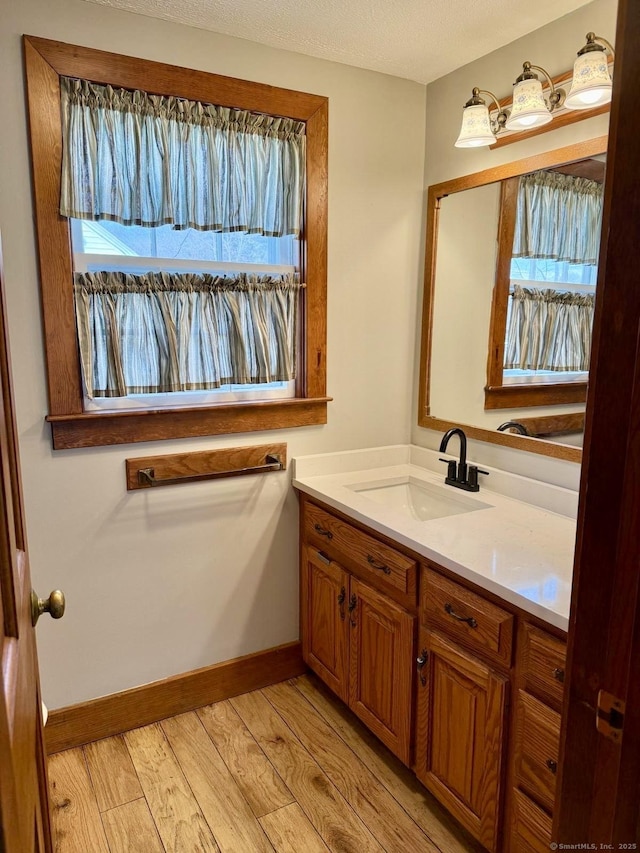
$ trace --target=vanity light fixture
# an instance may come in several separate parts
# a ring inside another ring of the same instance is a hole
[[[611,100],[612,84],[608,62],[608,53],[614,58],[614,48],[606,39],[589,32],[586,36],[586,44],[579,50],[574,65],[570,88],[568,95],[563,88],[557,88],[546,70],[528,61],[523,63],[523,70],[514,83],[511,105],[502,105],[492,92],[474,87],[471,98],[464,105],[461,129],[454,147],[464,148],[490,146],[497,142],[496,136],[502,131],[508,131],[506,138],[515,133],[518,139],[523,132],[551,123],[554,111],[589,110],[606,104]],[[483,95],[487,96],[496,104],[489,109]],[[561,79],[566,79],[570,77],[568,72]]]
[[[612,87],[612,82],[608,66],[607,50],[615,57],[613,46],[605,39],[590,32],[586,36],[587,42],[578,53],[574,65],[572,85],[564,104],[567,109],[574,110],[592,109],[597,106],[608,103],[611,99]]]
[[[502,110],[496,96],[491,92],[473,87],[472,96],[466,103],[463,109],[463,117],[460,133],[455,143],[455,147],[465,148],[490,145],[496,141],[496,135],[505,124],[508,114]],[[488,108],[484,99],[479,95],[486,95],[493,99],[497,106],[498,112],[495,119],[491,119]]]
[[[551,112],[563,103],[565,96],[564,90],[555,88],[554,84],[546,70],[527,61],[523,63],[523,71],[514,82],[512,108],[505,124],[505,130],[521,130],[544,125],[552,120]],[[545,77],[550,90],[547,101],[544,97],[542,85],[536,71],[540,72]]]

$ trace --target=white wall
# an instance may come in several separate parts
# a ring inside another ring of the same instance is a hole
[[[470,96],[474,86],[494,92],[498,98],[509,96],[512,82],[521,71],[524,60],[543,66],[552,76],[570,69],[576,52],[584,44],[586,32],[593,31],[613,42],[615,38],[617,0],[596,0],[560,19],[431,83],[427,89],[427,106],[425,168],[426,186],[537,154],[607,133],[608,114],[589,119],[496,149],[456,149],[453,144],[459,132],[463,105]],[[577,489],[580,465],[550,459],[481,442],[471,442],[470,455],[474,460]],[[412,442],[424,446],[437,448],[441,435],[417,426],[417,399],[415,395],[412,423]],[[419,342],[415,361],[419,362]],[[418,380],[416,371],[415,378],[416,395]]]
[[[487,428],[496,428],[502,421],[500,412],[484,413],[484,388],[486,381],[486,365],[492,295],[496,264],[498,223],[500,204],[500,182],[449,195],[441,200],[438,229],[438,248],[436,260],[431,366],[430,411],[435,417]]]
[[[418,84],[76,0],[4,0],[0,38],[0,99],[6,116],[0,128],[0,218],[33,585],[42,596],[58,585],[67,593],[68,609],[63,621],[40,620],[38,636],[44,699],[55,708],[297,639],[298,633],[297,504],[286,473],[126,494],[123,463],[126,457],[287,440],[289,456],[409,441],[413,388],[415,308],[421,283],[421,228],[424,163],[425,88]],[[326,95],[330,98],[328,393],[334,397],[327,426],[266,433],[53,453],[46,423],[46,396],[25,114],[20,36],[25,33]]]

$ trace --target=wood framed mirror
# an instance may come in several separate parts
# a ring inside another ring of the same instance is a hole
[[[584,420],[587,371],[567,373],[564,367],[552,372],[505,369],[505,331],[510,302],[515,291],[510,265],[514,238],[515,195],[521,177],[547,170],[564,175],[577,169],[579,174],[603,174],[608,137],[602,136],[428,187],[428,194],[418,422],[420,426],[440,431],[461,425],[469,437],[572,461],[581,462],[581,430]],[[584,291],[590,288],[553,283],[558,292]],[[595,293],[595,274],[590,292]],[[593,294],[588,298],[593,312]]]

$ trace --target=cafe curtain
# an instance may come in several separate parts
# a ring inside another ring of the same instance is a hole
[[[295,376],[295,355],[297,302],[301,286],[293,274],[278,276],[237,275],[232,277],[206,275],[154,273],[133,275],[117,272],[75,273],[74,289],[77,323],[85,388],[89,397],[119,397],[132,394],[214,389],[227,384],[250,384],[292,380]]]
[[[516,284],[509,300],[505,349],[504,367],[532,370],[573,371],[587,371],[589,367],[595,295],[560,291],[548,289],[524,288]]]
[[[238,231],[269,236],[300,235],[305,183],[305,124],[298,121],[176,98],[120,89],[62,77],[63,154],[60,211],[63,216],[91,220],[109,220],[128,225],[157,226],[171,224],[176,230],[189,228],[226,232]]]
[[[83,80],[62,78],[61,98],[63,147],[60,211],[63,216],[97,221],[110,220],[124,225],[246,233],[274,237],[301,234],[304,202],[306,137],[304,122],[181,99],[103,86]],[[75,273],[74,292],[79,343],[85,389],[89,398],[214,389],[222,386],[270,383],[295,379],[298,303],[301,284],[293,274],[267,276],[243,274],[224,276],[161,272],[136,275],[119,272]]]
[[[513,253],[513,258],[533,258],[548,259],[576,264],[597,265],[602,216],[603,196],[603,185],[595,181],[551,171],[538,171],[520,178],[518,194]]]

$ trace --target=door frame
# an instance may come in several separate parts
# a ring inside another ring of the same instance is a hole
[[[640,294],[633,262],[638,252],[640,224],[640,62],[637,46],[640,42],[640,1],[619,0],[616,40],[616,57],[605,186],[603,222],[586,421],[568,644],[568,657],[561,737],[561,755],[553,838],[569,845],[585,842],[619,845],[639,843],[640,743],[640,527]],[[596,731],[598,697],[602,689],[626,705],[622,739],[611,740]]]

